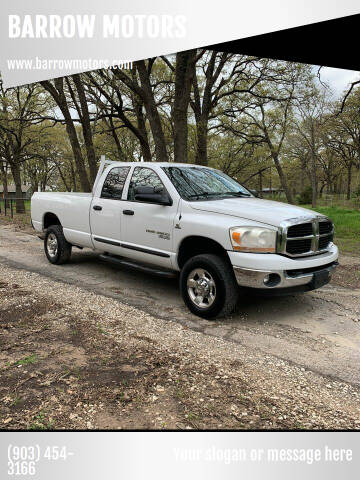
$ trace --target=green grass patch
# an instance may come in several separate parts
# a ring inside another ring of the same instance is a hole
[[[32,422],[28,425],[28,429],[31,430],[36,430],[40,431],[45,430],[52,430],[54,427],[54,421],[47,418],[47,416],[45,412],[44,411],[40,411],[35,417],[34,415]]]
[[[335,226],[335,242],[342,253],[360,254],[360,211],[356,209],[349,209],[338,207],[328,207],[320,206],[312,209],[331,218]],[[311,209],[310,205],[304,207]]]
[[[16,365],[27,365],[36,363],[38,360],[36,354],[31,354],[29,356],[19,360],[14,364]]]

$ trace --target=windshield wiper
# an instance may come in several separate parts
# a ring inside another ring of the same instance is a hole
[[[200,193],[188,195],[188,198],[200,197],[205,196],[203,197],[216,196],[223,196],[232,195],[242,197],[249,197],[252,195],[242,192],[202,192]]]
[[[207,197],[208,196],[219,195],[219,193],[215,192],[200,192],[202,193],[190,194],[192,195],[187,195],[189,199],[190,198],[199,197],[203,196]]]
[[[222,194],[226,195],[230,195],[242,197],[250,197],[251,195],[247,193],[238,191],[239,192],[225,192]]]

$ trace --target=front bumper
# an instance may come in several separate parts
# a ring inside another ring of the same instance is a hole
[[[239,267],[234,267],[234,272],[236,280],[239,286],[260,289],[266,291],[282,289],[286,289],[302,291],[311,290],[321,287],[329,282],[332,274],[338,265],[338,261],[334,261],[326,265],[301,269],[283,270],[257,270]]]

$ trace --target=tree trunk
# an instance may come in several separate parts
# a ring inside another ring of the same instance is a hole
[[[202,118],[200,120],[197,124],[197,146],[196,159],[196,163],[200,165],[207,166],[208,162],[207,147],[208,120],[208,119],[201,115]]]
[[[141,101],[135,93],[132,98],[133,104],[135,110],[137,121],[138,134],[138,138],[140,143],[141,153],[144,159],[147,163],[152,161],[150,148],[148,138],[143,110],[143,105]]]
[[[110,118],[109,122],[110,124],[111,134],[113,138],[117,149],[119,162],[120,161],[125,161],[125,155],[122,148],[119,138],[116,131],[111,117]]]
[[[197,140],[196,163],[205,166],[208,164],[208,153],[207,149],[208,135],[208,126],[210,114],[213,107],[212,102],[213,88],[225,65],[228,54],[222,53],[218,66],[216,68],[216,59],[219,52],[213,51],[208,62],[205,74],[206,79],[201,102],[199,89],[195,70],[194,83],[194,99],[193,106],[196,122]]]
[[[350,162],[347,168],[347,200],[350,200],[351,196],[351,189],[352,171],[352,163]]]
[[[66,114],[65,123],[66,121],[66,129],[73,152],[77,173],[78,174],[82,190],[82,191],[87,192],[91,192],[91,188],[84,164],[83,157],[81,150],[74,125],[70,115]]]
[[[174,162],[187,163],[188,157],[188,126],[187,122],[188,118],[188,108],[190,101],[190,96],[192,81],[193,83],[196,50],[181,52],[176,54],[175,82],[175,92],[172,116],[174,125]]]
[[[19,214],[24,214],[25,212],[25,205],[21,186],[22,186],[19,163],[15,162],[11,164],[11,170],[15,185],[16,193],[16,213]]]
[[[60,176],[62,180],[64,185],[67,192],[71,192],[71,188],[68,183],[65,177],[65,176],[62,171],[60,166],[58,165],[57,164],[57,168]]]
[[[302,158],[300,161],[301,168],[300,171],[300,193],[303,192],[305,183],[306,167],[306,163]]]
[[[263,188],[263,175],[262,171],[260,171],[259,176],[259,198],[262,198],[263,196],[262,192]]]
[[[45,192],[46,190],[47,185],[48,187],[48,180],[47,178],[43,178],[40,182],[40,190],[41,192]]]
[[[311,174],[312,196],[312,208],[315,208],[317,204],[317,200],[318,188],[317,182],[316,159],[316,153],[315,128],[314,119],[311,119]]]
[[[317,180],[316,165],[315,156],[316,155],[312,154],[311,159],[311,174],[312,194],[312,208],[315,208],[317,203]]]
[[[148,72],[144,60],[135,62],[139,75],[142,88],[144,93],[143,100],[147,115],[150,125],[155,145],[155,155],[158,162],[168,161],[168,156],[166,148],[166,143],[164,133],[162,128],[161,119],[156,105],[150,81],[150,76]]]
[[[151,153],[148,136],[143,109],[144,105],[142,99],[137,93],[133,92],[132,97],[132,102],[136,116],[137,122],[137,126],[138,132],[133,132],[137,137],[140,144],[141,154],[145,162],[151,162],[152,160]],[[137,73],[135,69],[132,69],[131,72],[133,82],[138,85]]]
[[[81,123],[84,139],[86,149],[90,175],[90,180],[92,184],[94,183],[97,175],[97,166],[95,150],[93,142],[93,137],[91,128],[90,117],[84,87],[81,78],[79,74],[75,74],[73,77],[80,103],[82,116]]]
[[[64,91],[63,78],[57,78],[55,81],[55,88],[50,81],[44,81],[40,83],[52,96],[56,102],[62,113],[65,121],[66,129],[73,153],[77,172],[80,180],[82,191],[87,192],[91,192],[91,186],[88,178],[80,145],[75,127],[67,102]]]
[[[39,182],[36,180],[31,182],[31,189],[33,193],[38,192],[39,190]],[[44,191],[42,188],[41,191]]]
[[[287,183],[286,177],[283,170],[276,151],[272,150],[271,153],[276,168],[280,179],[281,184],[286,196],[288,203],[292,204],[294,203],[291,191]]]
[[[5,208],[5,202],[7,203],[6,199],[8,198],[8,189],[7,170],[7,164],[4,165],[0,159],[0,169],[2,180],[3,186],[3,190],[4,206]]]

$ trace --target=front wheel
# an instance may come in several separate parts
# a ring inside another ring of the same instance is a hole
[[[233,312],[237,304],[239,293],[239,288],[236,282],[232,267],[229,262],[225,259],[219,256],[211,254],[205,254],[196,256],[187,261],[182,270],[180,276],[180,290],[185,303],[191,312],[198,316],[209,319],[219,316],[227,316]]]
[[[53,225],[48,228],[45,235],[44,243],[44,247],[46,256],[50,263],[59,265],[65,263],[70,259],[72,246],[67,242],[63,233],[62,227],[59,225]]]

